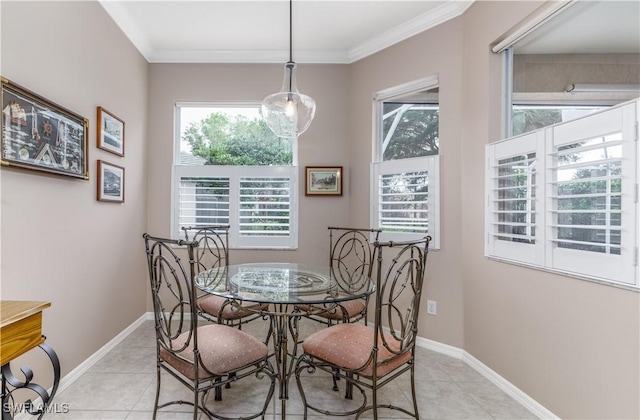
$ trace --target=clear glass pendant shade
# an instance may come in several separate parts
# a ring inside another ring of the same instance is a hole
[[[285,73],[282,88],[280,92],[267,96],[262,103],[262,114],[267,124],[274,134],[280,137],[291,138],[299,135],[305,132],[310,125],[314,117],[316,106],[315,102],[310,96],[299,93],[296,85],[295,74],[296,64],[290,61],[285,64]]]

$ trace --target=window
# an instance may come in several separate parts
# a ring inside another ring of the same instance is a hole
[[[371,219],[374,226],[383,230],[380,236],[381,240],[408,240],[431,235],[433,239],[432,243],[435,248],[439,247],[439,115],[437,77],[422,80],[381,92],[375,97],[375,108],[377,125],[375,139],[376,160],[372,163],[371,178]]]
[[[622,105],[581,118],[486,146],[487,164],[486,255],[555,271],[626,286],[639,287],[637,268],[637,192],[638,184],[636,143],[638,135],[638,101]]]
[[[543,264],[543,249],[538,238],[542,229],[540,213],[543,197],[540,184],[545,171],[540,172],[539,161],[544,155],[542,148],[544,141],[537,132],[499,143],[487,147],[487,161],[489,166],[487,174],[487,190],[489,195],[487,229],[488,238],[487,255],[533,264]]]
[[[503,137],[509,137],[568,120],[635,99],[640,95],[640,76],[637,69],[640,50],[640,25],[637,17],[640,10],[639,2],[578,1],[562,0],[545,3],[497,40],[492,50],[503,55],[503,104],[504,122]],[[610,23],[615,21],[615,31]]]
[[[230,246],[236,248],[297,248],[297,167],[293,166],[295,155],[295,144],[292,140],[279,138],[272,134],[260,116],[259,105],[200,105],[178,104],[176,111],[176,134],[175,161],[173,175],[173,230],[175,237],[181,237],[181,228],[187,226],[202,226],[224,224],[231,224],[229,238]]]
[[[550,101],[546,104],[537,104],[533,105],[514,101],[512,108],[512,136],[516,136],[561,122],[565,122],[601,110],[605,109],[609,106],[585,105],[566,105],[554,104]]]

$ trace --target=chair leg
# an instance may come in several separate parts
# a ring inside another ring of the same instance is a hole
[[[198,382],[195,378],[193,381],[194,392],[193,401],[193,420],[198,420],[199,415],[198,408],[199,407],[198,402],[198,398],[199,394],[197,390],[198,390]],[[196,370],[196,379],[198,375],[197,367]]]
[[[308,412],[308,406],[307,402],[306,395],[303,388],[300,374],[304,367],[299,367],[303,359],[301,357],[296,364],[294,369],[296,380],[297,387],[302,401],[303,409],[303,419],[307,420]]]
[[[157,366],[157,383],[155,401],[153,415],[153,419],[155,420],[157,415],[158,405],[161,386],[161,373],[160,368],[161,367]]]
[[[229,378],[231,381],[231,379],[236,377],[236,373],[235,372],[230,374],[229,373]],[[231,382],[228,382],[225,386],[226,390],[227,389],[231,388]]]
[[[372,406],[373,418],[374,420],[378,420],[378,413],[377,392],[377,384],[375,380],[374,380],[373,384],[372,393]]]
[[[338,385],[337,382],[339,379],[339,369],[333,369],[334,371],[334,373],[332,377],[333,381],[333,391],[339,391]]]
[[[414,418],[419,419],[418,409],[418,405],[417,401],[415,383],[415,363],[412,363],[411,370],[410,369],[411,386],[411,390],[413,403],[414,411]]]
[[[217,401],[221,401],[222,399],[222,388],[220,385],[215,387],[214,400]],[[217,377],[216,382],[220,382],[221,380],[222,379],[218,378]]]
[[[345,399],[352,400],[353,398],[353,384],[350,379],[353,379],[353,373],[347,373],[347,375],[348,379],[344,382],[346,382],[345,389]]]

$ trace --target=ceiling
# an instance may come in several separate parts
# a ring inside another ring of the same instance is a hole
[[[165,1],[99,0],[103,7],[149,62],[222,62],[255,63],[286,62],[289,56],[289,2],[285,0],[251,0]],[[462,14],[474,0],[294,0],[293,5],[293,60],[299,63],[351,63]]]
[[[597,1],[583,0],[574,2],[561,13],[552,18],[516,44],[514,48],[515,53],[523,54],[582,53],[640,53],[640,1],[636,0],[626,1]]]
[[[285,0],[201,0],[197,1],[167,0],[99,0],[101,4],[126,35],[149,62],[234,63],[283,63],[289,58],[289,2]],[[475,0],[293,0],[293,60],[299,63],[351,63],[442,23],[464,13]],[[516,53],[563,53],[640,52],[640,1],[603,1],[581,0],[572,2],[571,6],[517,43],[514,48]]]

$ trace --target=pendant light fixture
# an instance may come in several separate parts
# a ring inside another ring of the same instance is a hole
[[[310,126],[315,114],[316,105],[314,100],[310,96],[299,93],[296,84],[295,74],[296,64],[292,58],[292,0],[289,0],[289,60],[285,65],[285,70],[283,84],[280,92],[267,96],[262,103],[262,114],[267,124],[277,137],[292,138],[301,134]]]

